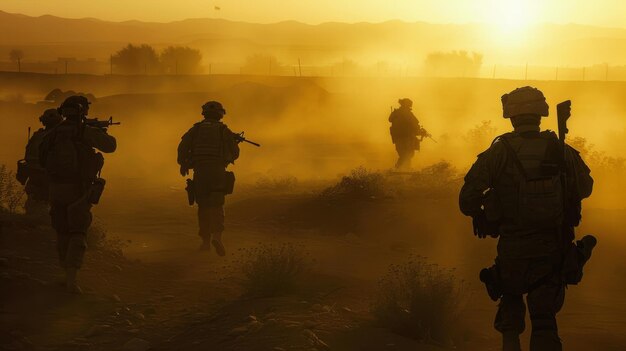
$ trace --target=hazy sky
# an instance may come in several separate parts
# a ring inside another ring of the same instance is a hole
[[[422,0],[88,0],[0,0],[0,10],[31,15],[51,14],[71,18],[93,17],[108,20],[120,21],[132,19],[163,22],[202,17],[217,17],[235,20],[264,23],[286,20],[295,20],[308,23],[317,23],[331,21],[354,22],[364,21],[375,22],[397,19],[408,21],[424,21],[438,23],[457,23],[480,22],[506,24],[513,26],[524,25],[535,22],[576,23],[615,27],[626,27],[626,1],[622,0]]]

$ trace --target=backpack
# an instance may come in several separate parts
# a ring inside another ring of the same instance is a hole
[[[101,154],[96,152],[89,146],[82,142],[82,126],[71,123],[63,123],[55,128],[46,136],[40,148],[40,162],[46,171],[51,180],[55,182],[67,183],[82,182],[90,182],[94,180],[103,166],[104,160]]]
[[[528,163],[535,163],[533,167],[525,167],[520,159],[520,155],[513,149],[507,135],[503,136],[501,140],[516,171],[515,180],[517,187],[517,204],[514,204],[517,209],[515,219],[518,225],[528,228],[533,227],[549,228],[562,226],[564,215],[564,189],[562,179],[562,157],[558,157],[559,153],[558,138],[551,132],[544,132],[540,134],[540,138],[526,140],[522,143],[532,143],[526,145],[531,152],[526,154],[524,160]],[[539,140],[544,140],[540,144]]]

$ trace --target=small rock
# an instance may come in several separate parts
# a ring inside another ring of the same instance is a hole
[[[129,320],[128,319],[123,322],[128,326],[131,327],[133,326],[133,323]]]
[[[322,309],[323,309],[323,312],[329,313],[333,312],[333,308],[331,306],[325,305],[324,305]]]
[[[146,319],[145,315],[141,313],[140,314],[139,312],[135,314],[135,318],[139,320],[143,320],[142,321]]]
[[[111,296],[111,299],[116,302],[121,302],[121,300],[119,296],[115,294]]]
[[[253,315],[249,315],[246,319],[247,322],[254,322],[258,321],[257,317]]]
[[[133,338],[127,342],[123,345],[122,350],[127,351],[146,351],[152,348],[151,344],[147,341],[143,339],[137,338]]]
[[[346,306],[342,307],[342,311],[350,313],[353,313],[354,311],[348,307],[344,307]]]
[[[247,326],[241,326],[233,329],[227,334],[229,335],[234,336],[238,336],[247,333],[249,330]]]

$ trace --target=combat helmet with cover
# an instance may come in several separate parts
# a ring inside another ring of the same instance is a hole
[[[206,118],[211,118],[220,119],[226,114],[226,110],[225,110],[220,102],[214,101],[207,101],[202,107],[202,115]]]
[[[549,115],[549,108],[543,93],[534,87],[526,86],[514,90],[509,93],[502,95],[501,100],[503,108],[503,118],[510,118],[521,115],[536,115],[544,117]]]
[[[75,119],[84,117],[88,114],[90,102],[85,96],[79,95],[74,95],[65,99],[58,109],[58,112],[63,116],[70,119]]]
[[[52,108],[54,109],[49,109],[45,110],[43,114],[39,117],[39,121],[47,128],[53,127],[54,126],[60,123],[63,119],[63,118],[58,111],[59,110]]]

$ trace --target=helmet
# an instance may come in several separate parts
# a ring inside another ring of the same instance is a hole
[[[216,101],[209,101],[202,106],[202,114],[204,115],[217,112],[223,115],[227,113],[226,112],[221,103],[220,103]]]
[[[54,126],[62,121],[63,119],[62,117],[57,110],[58,109],[48,109],[44,111],[44,112],[39,118],[40,122],[46,127],[50,126]]]
[[[59,108],[58,111],[61,115],[65,116],[86,115],[89,109],[89,105],[90,103],[86,97],[81,95],[74,95],[65,99]]]
[[[412,107],[413,103],[411,99],[407,98],[402,98],[398,100],[398,102],[401,106]]]
[[[509,118],[521,115],[528,114],[542,116],[549,116],[549,108],[543,93],[538,89],[528,86],[518,88],[507,94],[504,94],[501,98],[503,109],[503,118]]]

